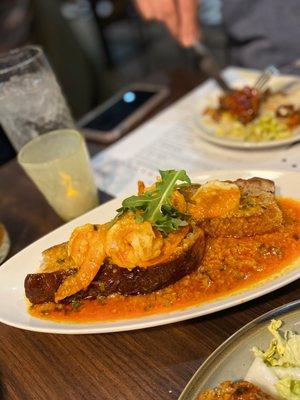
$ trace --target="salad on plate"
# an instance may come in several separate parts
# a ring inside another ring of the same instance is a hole
[[[273,337],[269,346],[266,350],[262,350],[256,347],[252,348],[255,358],[245,378],[245,380],[250,382],[258,386],[267,393],[278,399],[296,400],[300,400],[300,334],[294,332],[289,330],[282,331],[281,328],[283,324],[281,320],[272,320],[268,328]]]

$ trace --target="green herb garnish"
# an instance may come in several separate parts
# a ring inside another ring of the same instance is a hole
[[[78,311],[79,307],[81,306],[81,302],[80,301],[76,299],[72,299],[71,304],[70,302],[72,310],[73,311],[75,312]]]
[[[172,190],[192,183],[184,170],[168,170],[164,171],[159,171],[162,180],[157,181],[152,190],[147,190],[144,194],[130,197],[125,199],[122,203],[122,207],[116,211],[118,212],[117,218],[119,217],[128,211],[137,212],[136,219],[137,222],[149,221],[156,229],[166,234],[176,231],[181,227],[187,225],[187,215],[181,213],[172,205],[171,200]]]
[[[105,284],[103,282],[99,282],[98,287],[99,285],[99,290],[102,292],[104,292],[106,288],[105,289]]]

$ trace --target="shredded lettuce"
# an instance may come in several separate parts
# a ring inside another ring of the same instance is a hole
[[[299,400],[300,398],[300,379],[294,379],[289,376],[286,376],[277,381],[275,385],[278,392],[283,399],[290,400]]]
[[[283,377],[288,375],[289,376],[293,379],[297,379],[300,380],[300,368],[298,367],[281,367],[277,366],[271,368],[276,377],[279,379],[283,378]]]
[[[275,367],[276,366],[287,367],[300,367],[300,335],[293,332],[294,331],[286,330],[282,335],[278,329],[282,326],[282,322],[278,320],[272,320],[268,328],[272,334],[273,338],[267,350],[263,351],[255,347],[253,350],[255,356],[260,357],[267,365]]]
[[[282,120],[271,114],[262,115],[250,123],[245,125],[240,122],[235,120],[225,112],[222,116],[221,123],[217,123],[216,132],[217,136],[226,137],[237,139],[241,139],[245,141],[254,142],[281,140],[291,137],[293,134],[293,130],[288,127]]]
[[[265,351],[261,350],[256,347],[252,349],[256,357],[246,376],[253,383],[257,384],[268,393],[279,399],[286,400],[300,400],[300,335],[290,330],[280,331],[283,322],[279,320],[272,320],[268,328],[273,337],[269,346]]]
[[[253,362],[248,371],[245,377],[245,380],[250,382],[257,386],[267,394],[271,395],[273,398],[278,399],[278,393],[275,385],[278,380],[278,378],[274,372],[272,368],[268,367],[264,361],[260,357],[256,357]],[[281,368],[280,366],[275,368]]]

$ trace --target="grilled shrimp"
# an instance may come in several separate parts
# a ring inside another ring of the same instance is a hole
[[[171,197],[171,202],[174,208],[175,208],[182,213],[186,213],[187,209],[187,204],[183,195],[177,190],[173,190]]]
[[[141,266],[145,262],[158,257],[161,253],[164,242],[162,236],[159,232],[155,232],[150,222],[146,221],[139,223],[136,222],[133,215],[127,214],[117,221],[108,231],[106,239],[106,253],[111,259],[113,263],[121,267],[132,268],[138,265]]]
[[[91,283],[104,261],[105,257],[105,240],[107,232],[107,225],[98,225],[86,224],[74,230],[68,243],[68,254],[73,259],[75,264],[78,268],[78,270],[75,274],[68,277],[59,287],[55,295],[55,303],[86,288]]]

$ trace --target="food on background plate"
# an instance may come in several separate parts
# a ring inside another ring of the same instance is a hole
[[[185,171],[160,171],[160,178],[152,185],[146,188],[142,181],[138,185],[138,194],[125,199],[114,220],[102,225],[89,224],[76,228],[67,242],[43,251],[43,263],[38,273],[26,275],[25,284],[25,293],[31,304],[29,311],[33,316],[49,319],[80,322],[131,318],[155,313],[172,311],[230,294],[234,291],[241,290],[281,272],[300,257],[300,206],[295,200],[276,200],[274,182],[262,178],[240,179],[233,181],[210,181],[203,185],[193,184]]]
[[[226,381],[222,383],[216,388],[204,391],[198,398],[198,400],[215,400],[219,399],[228,400],[251,400],[266,399],[289,400],[300,400],[300,335],[292,331],[288,330],[281,332],[282,321],[278,320],[272,320],[268,328],[273,336],[269,346],[266,350],[261,350],[256,347],[252,349],[255,358],[244,379],[236,382]]]
[[[298,99],[295,100],[295,96],[290,98],[288,95],[279,91],[273,93],[268,89],[262,92],[260,92],[248,86],[220,95],[217,107],[210,106],[206,108],[203,114],[207,117],[205,120],[208,124],[214,127],[217,136],[226,137],[256,142],[278,140],[286,139],[293,136],[295,130],[300,124],[300,107],[299,100],[300,96],[298,92]],[[292,99],[296,104],[291,103]]]
[[[293,104],[283,104],[278,107],[276,111],[276,116],[284,121],[285,121],[289,128],[293,128],[299,125],[300,125],[300,108],[296,108]]]
[[[219,99],[219,108],[212,114],[213,118],[217,120],[222,117],[222,112],[228,112],[232,116],[238,120],[243,124],[247,124],[253,120],[258,116],[260,106],[262,102],[268,97],[269,91],[261,92],[252,88],[245,86],[244,88],[231,91],[231,92],[221,95]]]
[[[252,349],[255,358],[245,378],[251,382],[259,386],[268,393],[280,399],[289,400],[295,400],[300,399],[300,334],[287,330],[281,332],[282,321],[278,320],[272,320],[268,328],[273,336],[269,346],[265,351],[256,347]]]
[[[201,394],[198,398],[198,400],[271,400],[274,398],[269,395],[265,393],[258,387],[249,382],[245,381],[238,381],[236,382],[226,381],[222,383],[217,387],[213,389],[209,389]]]

